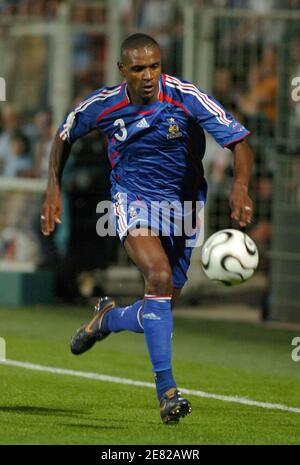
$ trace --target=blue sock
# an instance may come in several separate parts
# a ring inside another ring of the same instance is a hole
[[[169,389],[177,386],[172,374],[171,363],[171,341],[173,326],[173,321],[171,307],[171,296],[159,296],[145,295],[143,314],[143,320],[144,332],[147,345],[155,376],[157,394],[158,400]]]
[[[156,372],[155,377],[156,388],[157,394],[157,398],[160,400],[163,395],[164,394],[172,387],[176,387],[176,383],[173,377],[172,368],[170,368],[170,369],[158,372]]]
[[[103,332],[119,332],[123,330],[127,330],[138,333],[142,333],[144,332],[141,319],[141,315],[143,304],[143,300],[139,300],[130,306],[124,307],[117,307],[113,309],[106,313],[103,319],[102,324],[102,328]]]

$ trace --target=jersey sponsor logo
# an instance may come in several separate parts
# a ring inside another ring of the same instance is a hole
[[[179,127],[177,123],[173,117],[168,119],[169,125],[167,137],[167,139],[172,139],[177,138],[182,136],[182,132],[181,132]]]
[[[150,127],[146,119],[144,118],[136,124],[136,127],[139,128],[146,128]]]

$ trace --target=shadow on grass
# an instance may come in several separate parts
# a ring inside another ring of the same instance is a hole
[[[0,406],[0,412],[11,413],[19,413],[31,415],[58,415],[60,414],[65,415],[65,414],[69,415],[73,415],[82,414],[83,412],[71,410],[63,409],[58,409],[45,407],[29,406],[18,405],[16,406]]]
[[[122,426],[104,425],[93,425],[84,423],[80,424],[65,423],[61,423],[58,425],[63,426],[69,428],[76,428],[81,429],[79,428],[86,430],[86,429],[101,430],[105,429],[110,430],[122,430],[126,429],[126,428]]]

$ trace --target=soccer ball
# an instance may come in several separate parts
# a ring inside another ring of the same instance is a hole
[[[202,267],[205,274],[209,279],[219,284],[227,286],[232,286],[240,284],[248,280],[253,274],[258,265],[259,258],[257,248],[252,239],[245,233],[235,229],[224,229],[215,233],[207,239],[202,248],[201,261],[202,259]]]

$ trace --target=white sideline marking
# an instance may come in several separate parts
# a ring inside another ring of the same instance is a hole
[[[143,387],[155,388],[154,383],[133,380],[125,378],[116,377],[89,372],[78,371],[74,370],[51,367],[13,360],[7,360],[3,361],[0,361],[0,365],[8,365],[38,371],[56,374],[73,376],[101,381],[111,382],[121,384],[131,385]],[[283,404],[279,404],[257,401],[246,398],[235,396],[229,396],[203,392],[203,391],[180,388],[181,393],[193,395],[199,397],[214,399],[227,402],[231,402],[259,407],[269,409],[273,409],[297,413],[300,413],[300,408],[292,407]]]

